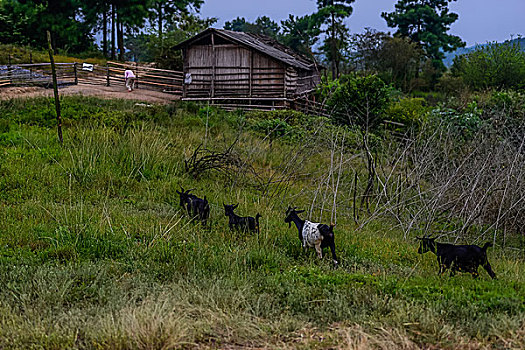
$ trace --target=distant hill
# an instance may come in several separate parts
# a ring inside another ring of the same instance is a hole
[[[489,44],[487,43],[485,44],[479,44],[474,46],[463,48],[457,49],[457,50],[450,53],[446,53],[446,56],[444,60],[443,59],[444,64],[448,67],[452,66],[453,62],[453,60],[456,56],[464,54],[467,54],[475,50],[476,48],[486,46]],[[522,50],[525,51],[525,38],[517,38],[519,39],[515,39],[511,40],[511,42],[515,42],[520,44]]]

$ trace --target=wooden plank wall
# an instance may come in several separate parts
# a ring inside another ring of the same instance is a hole
[[[246,97],[254,98],[267,97],[286,97],[285,68],[283,64],[269,57],[236,44],[205,45],[194,45],[187,48],[186,53],[187,66],[185,68],[185,73],[191,73],[192,83],[186,86],[186,93],[185,98]]]

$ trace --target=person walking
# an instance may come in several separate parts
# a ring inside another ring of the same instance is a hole
[[[135,82],[136,77],[132,70],[128,69],[126,70],[125,71],[125,83],[126,87],[130,93],[133,89],[135,84]]]

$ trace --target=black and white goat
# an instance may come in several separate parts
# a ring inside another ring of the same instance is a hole
[[[455,245],[435,242],[435,238],[425,237],[422,238],[416,237],[421,242],[417,253],[422,254],[431,251],[437,256],[439,267],[439,275],[443,274],[445,270],[450,269],[451,277],[456,271],[469,272],[475,277],[479,277],[478,268],[480,264],[487,271],[491,278],[496,278],[496,276],[492,269],[487,257],[487,248],[491,247],[492,243],[487,243],[482,247],[475,245]]]
[[[236,230],[244,231],[259,232],[259,219],[261,216],[258,212],[255,217],[242,217],[235,214],[234,211],[238,206],[240,204],[230,205],[223,204],[225,210],[225,214],[229,219],[229,226],[231,230],[238,229]]]
[[[202,199],[193,194],[189,193],[194,189],[186,190],[181,186],[181,191],[176,191],[179,195],[180,200],[179,204],[187,213],[191,218],[197,218],[201,221],[203,225],[206,225],[210,212],[210,207],[205,195],[203,199]]]
[[[309,247],[314,247],[319,258],[322,259],[322,249],[326,247],[330,248],[334,265],[337,267],[338,263],[335,251],[335,247],[334,234],[333,230],[336,225],[332,224],[329,226],[325,224],[315,223],[305,220],[300,219],[297,214],[304,212],[304,210],[297,211],[296,208],[289,207],[286,212],[285,222],[291,227],[291,221],[295,224],[299,233],[299,238],[305,250]]]

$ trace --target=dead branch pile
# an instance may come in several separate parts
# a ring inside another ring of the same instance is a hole
[[[246,163],[242,161],[238,154],[234,153],[234,147],[239,139],[237,139],[228,147],[223,151],[219,151],[219,152],[203,148],[203,144],[200,144],[189,158],[184,161],[185,167],[185,171],[195,178],[199,177],[209,170],[213,170],[221,172],[227,175],[231,175],[242,167],[246,165]]]

